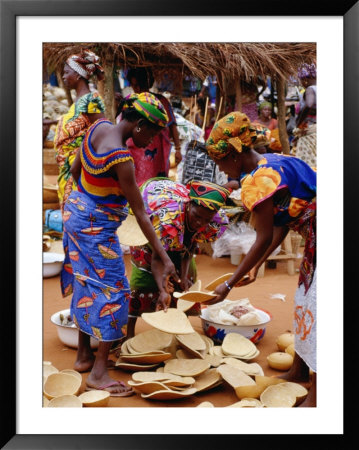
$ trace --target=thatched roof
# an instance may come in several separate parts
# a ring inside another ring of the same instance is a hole
[[[89,48],[101,57],[102,65],[106,60],[112,61],[119,67],[151,66],[159,71],[175,71],[179,75],[192,74],[203,80],[208,75],[216,75],[220,84],[223,79],[250,81],[259,77],[264,78],[268,76],[288,79],[292,75],[296,75],[298,67],[304,62],[311,63],[316,61],[316,43],[310,43],[44,43],[43,48],[44,66],[52,70],[56,68],[61,69],[67,57],[85,48]]]

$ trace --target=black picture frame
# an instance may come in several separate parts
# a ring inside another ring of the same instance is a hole
[[[346,213],[344,219],[344,260],[358,248],[358,233],[356,229],[354,192],[356,188],[351,181],[356,179],[359,155],[356,136],[358,126],[359,80],[358,44],[359,40],[359,6],[357,1],[326,2],[320,1],[299,5],[286,1],[258,2],[245,2],[228,0],[224,6],[212,1],[192,1],[170,2],[162,0],[85,0],[70,1],[64,0],[0,0],[0,84],[0,110],[1,176],[0,180],[3,214],[1,222],[1,255],[7,255],[2,268],[1,282],[4,325],[2,329],[5,344],[2,349],[2,393],[1,448],[12,449],[87,448],[155,449],[212,448],[233,445],[257,445],[258,440],[266,441],[277,436],[249,435],[226,435],[155,435],[19,435],[16,431],[16,296],[18,279],[16,273],[16,253],[14,249],[17,216],[16,203],[16,163],[16,18],[20,16],[204,16],[323,16],[342,16],[344,20],[344,191],[343,205]],[[343,285],[348,298],[344,314],[347,343],[354,342],[355,316],[354,306],[356,299],[355,272],[356,260],[343,271]],[[330,441],[335,445],[350,435],[353,429],[355,415],[348,415],[344,435],[330,435]],[[293,444],[293,435],[282,434],[274,447],[279,448]],[[294,442],[309,443],[306,435],[297,435]],[[350,349],[348,344],[343,354],[349,358]],[[114,422],[121,420],[114,413]]]

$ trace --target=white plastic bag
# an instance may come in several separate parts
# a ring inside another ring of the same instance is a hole
[[[215,258],[227,255],[243,255],[247,254],[254,243],[256,239],[256,231],[252,226],[245,222],[241,221],[230,225],[220,238],[212,244],[213,253],[212,257]],[[273,251],[272,255],[277,255],[280,251],[281,247],[279,246]]]
[[[227,229],[219,239],[212,244],[213,252],[213,258],[220,257],[225,255],[234,254],[238,255],[247,253],[253,244],[256,238],[256,233],[253,227],[245,222],[238,222],[238,223],[229,225]]]

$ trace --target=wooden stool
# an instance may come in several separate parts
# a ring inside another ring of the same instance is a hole
[[[273,256],[269,256],[266,260],[287,260],[287,270],[289,275],[295,275],[295,261],[297,258],[297,251],[301,240],[301,236],[298,233],[292,234],[292,231],[289,232],[284,240],[281,245],[281,250],[279,254]],[[257,277],[263,277],[265,269],[265,261],[261,266],[258,272]],[[294,242],[292,243],[292,237]]]

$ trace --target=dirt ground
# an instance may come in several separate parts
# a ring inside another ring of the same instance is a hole
[[[293,275],[288,275],[286,261],[277,261],[276,268],[266,268],[263,276],[248,286],[233,289],[227,298],[235,300],[243,298],[248,298],[253,306],[267,310],[272,316],[272,320],[268,325],[264,337],[257,343],[257,347],[260,352],[258,356],[249,362],[256,362],[260,364],[265,374],[270,376],[282,374],[281,372],[271,369],[268,365],[266,358],[269,354],[278,350],[275,342],[278,335],[287,331],[292,331],[292,321],[294,302],[294,296],[298,280],[298,271]],[[50,361],[58,370],[73,368],[77,350],[66,346],[58,338],[56,326],[50,321],[51,314],[70,307],[70,298],[62,298],[60,288],[60,276],[43,279],[43,361]],[[225,383],[213,389],[181,400],[163,401],[148,400],[141,398],[140,394],[136,394],[130,397],[121,398],[111,397],[108,407],[195,407],[205,401],[210,401],[215,407],[224,407],[239,401],[232,387]],[[236,266],[230,263],[230,257],[213,258],[205,254],[196,256],[198,277],[204,285],[222,274],[234,271]],[[114,379],[126,381],[131,379],[132,372],[112,368],[111,375]],[[201,320],[197,317],[190,317],[191,324],[196,331],[203,334]],[[136,333],[144,331],[151,327],[140,318],[136,325]],[[129,255],[124,255],[128,277],[131,270]],[[285,300],[270,298],[272,294],[285,294]],[[85,383],[88,373],[84,373],[81,393],[85,387]],[[300,259],[296,259],[295,268],[299,268]],[[116,356],[112,355],[112,359],[116,360]],[[304,248],[299,248],[301,254]],[[62,242],[58,241],[58,245]]]

